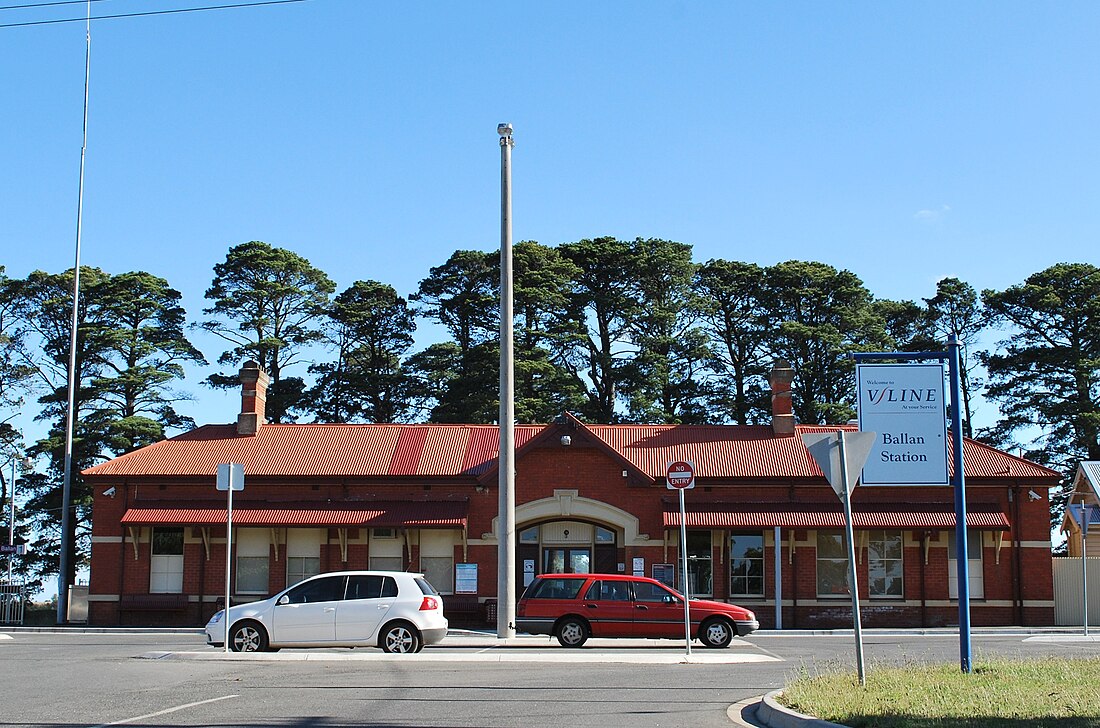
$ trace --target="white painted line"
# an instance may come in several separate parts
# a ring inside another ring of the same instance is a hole
[[[0,640],[10,640],[14,638],[9,634],[0,634]]]
[[[1029,637],[1023,640],[1026,642],[1047,642],[1051,643],[1062,642],[1100,642],[1100,636],[1091,635],[1085,636],[1081,634],[1076,635],[1068,634],[1060,635],[1046,635]]]
[[[108,726],[121,725],[138,721],[178,711],[197,706],[216,702],[228,699],[239,697],[239,695],[234,694],[186,704],[139,716],[100,725],[95,728],[105,728]]]
[[[661,653],[631,651],[627,652],[568,651],[518,652],[495,650],[490,653],[483,651],[472,653],[426,653],[395,655],[379,653],[346,654],[336,653],[259,653],[185,652],[149,652],[138,656],[143,659],[171,660],[263,662],[309,661],[314,662],[339,661],[391,662],[408,664],[417,662],[490,663],[509,663],[532,662],[557,663],[666,664],[721,664],[781,662],[781,658],[755,653],[695,653],[689,658],[681,653],[668,651]]]

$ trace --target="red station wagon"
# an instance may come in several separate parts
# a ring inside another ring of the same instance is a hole
[[[519,600],[516,625],[519,631],[555,636],[562,646],[579,647],[590,637],[682,638],[685,633],[683,596],[652,578],[614,574],[545,574],[535,578]],[[692,634],[708,647],[723,648],[729,645],[734,635],[745,636],[760,627],[753,612],[733,604],[692,599],[689,606]]]

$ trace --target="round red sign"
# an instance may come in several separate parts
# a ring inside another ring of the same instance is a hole
[[[679,489],[689,488],[693,485],[694,479],[694,472],[692,463],[684,461],[677,461],[669,464],[666,478],[669,487]]]

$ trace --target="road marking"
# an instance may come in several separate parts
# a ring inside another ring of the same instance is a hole
[[[724,664],[775,662],[784,660],[769,655],[753,653],[713,651],[695,653],[689,658],[678,652],[666,651],[657,653],[632,651],[605,652],[592,650],[573,650],[555,649],[550,651],[528,652],[488,650],[471,653],[427,653],[393,655],[377,653],[365,653],[356,655],[332,653],[249,653],[193,652],[148,652],[136,656],[142,659],[249,662],[332,661],[394,662],[407,664],[419,662],[453,662],[509,663],[530,662],[577,663],[666,664],[697,663]]]
[[[228,699],[239,697],[239,695],[234,694],[186,704],[139,716],[100,725],[95,728],[105,728],[109,726],[121,725],[151,718],[197,706],[216,702]]]

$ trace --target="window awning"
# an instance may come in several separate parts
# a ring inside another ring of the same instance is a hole
[[[696,528],[771,528],[775,527],[798,528],[844,528],[844,516],[841,504],[837,503],[720,503],[716,502],[685,504],[686,526]],[[913,528],[942,529],[954,528],[956,522],[953,504],[925,503],[905,504],[856,504],[853,509],[853,528],[875,528],[906,529]],[[1009,530],[1009,520],[996,504],[968,504],[967,523],[968,528],[992,530]],[[679,504],[666,500],[662,503],[664,528],[680,528]]]
[[[233,525],[246,526],[410,527],[433,528],[461,528],[467,524],[468,503],[464,501],[425,501],[421,502],[376,502],[318,508],[316,504],[279,504],[235,503],[233,510]],[[137,507],[127,509],[120,521],[125,525],[225,525],[227,509],[205,505],[192,507]]]

